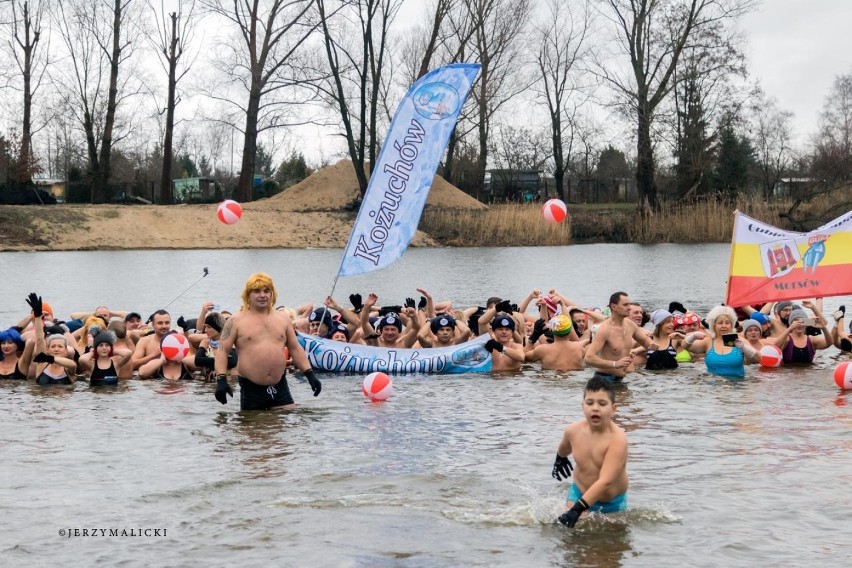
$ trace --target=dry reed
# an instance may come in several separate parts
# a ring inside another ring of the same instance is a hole
[[[728,242],[732,235],[735,208],[754,218],[783,229],[795,229],[783,215],[793,206],[791,200],[769,201],[758,198],[741,197],[735,204],[725,200],[713,199],[687,204],[664,205],[659,213],[643,219],[637,210],[620,207],[606,208],[587,208],[581,205],[569,205],[569,220],[560,224],[549,224],[542,219],[540,205],[526,204],[493,205],[486,211],[455,210],[427,208],[419,227],[445,246],[534,246],[592,242],[681,243]],[[807,203],[803,203],[797,211],[798,217],[818,219],[830,211],[838,215],[848,210],[852,201],[852,186],[846,186],[831,193],[822,195]],[[831,217],[820,220],[826,223]]]

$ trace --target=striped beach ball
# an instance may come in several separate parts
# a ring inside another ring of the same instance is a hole
[[[775,368],[780,366],[782,362],[782,354],[781,349],[774,345],[764,345],[760,350],[760,361],[759,363],[761,367]]]
[[[847,390],[852,389],[852,361],[841,362],[834,371],[834,379],[837,386],[841,389]]]
[[[161,343],[161,350],[166,359],[177,362],[182,360],[188,355],[190,348],[189,341],[185,336],[178,333],[170,333],[164,337]]]
[[[559,223],[563,221],[567,218],[567,208],[564,202],[558,199],[550,199],[542,206],[542,214],[546,221],[553,223]]]
[[[226,200],[218,205],[217,215],[220,221],[221,222],[227,225],[231,225],[237,223],[240,219],[242,215],[242,207],[238,202],[231,200]]]
[[[374,372],[366,376],[361,387],[365,396],[374,402],[387,400],[392,391],[392,380],[388,375],[382,372]]]

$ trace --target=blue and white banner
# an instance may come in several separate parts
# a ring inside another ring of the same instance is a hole
[[[453,64],[435,70],[421,77],[410,89],[398,107],[376,163],[373,167],[367,189],[342,259],[338,276],[357,275],[385,267],[401,257],[414,235],[437,168],[457,119],[480,68],[480,64]]]
[[[390,374],[453,374],[491,371],[492,356],[483,346],[491,336],[486,334],[456,346],[437,348],[405,349],[393,349],[341,342],[296,332],[298,339],[307,355],[312,368],[317,371],[366,374],[378,371]]]

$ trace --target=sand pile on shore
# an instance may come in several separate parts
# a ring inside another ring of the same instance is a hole
[[[256,203],[257,206],[268,206],[295,211],[313,211],[340,210],[352,206],[358,198],[359,194],[357,178],[351,160],[343,159],[332,165],[317,171],[301,182],[266,200]],[[427,206],[456,209],[487,209],[487,206],[476,200],[436,174],[426,202]]]

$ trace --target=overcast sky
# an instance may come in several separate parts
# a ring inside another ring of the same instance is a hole
[[[749,38],[749,47],[746,51],[749,59],[749,68],[753,78],[758,79],[766,93],[777,98],[781,108],[795,113],[794,123],[799,140],[804,141],[807,135],[815,131],[820,110],[836,76],[852,72],[852,0],[765,0],[758,10],[744,18],[742,24]]]

